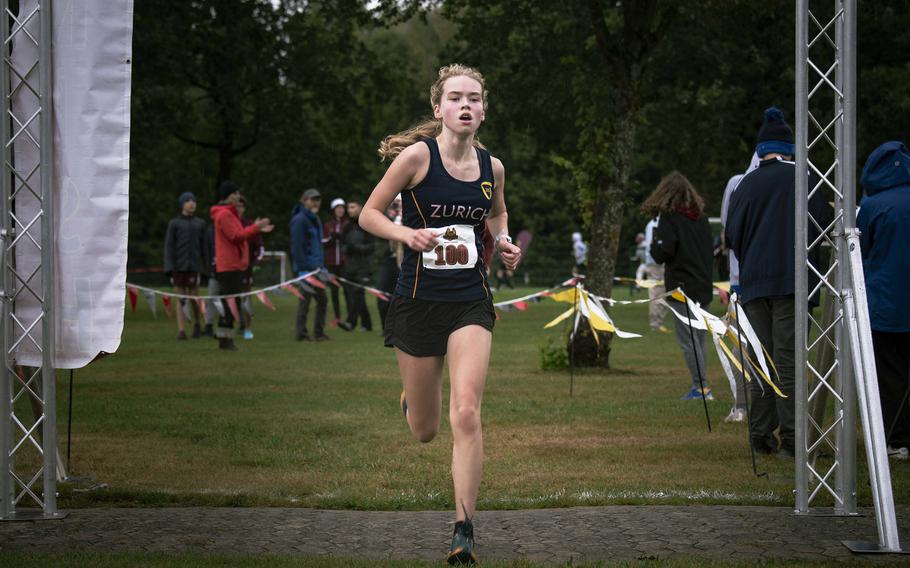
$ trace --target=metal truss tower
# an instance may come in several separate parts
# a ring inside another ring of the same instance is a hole
[[[56,503],[57,460],[56,441],[55,329],[53,232],[56,225],[52,190],[53,168],[52,75],[52,0],[0,0],[0,37],[2,44],[0,75],[2,158],[0,174],[0,281],[3,364],[0,368],[0,520],[61,518]],[[27,367],[18,365],[17,354],[24,351],[34,354],[40,365]]]
[[[796,354],[796,514],[810,514],[810,507],[832,506],[835,515],[856,515],[856,410],[859,406],[879,534],[879,543],[844,542],[853,551],[896,552],[900,549],[872,344],[858,232],[856,228],[856,0],[828,0],[824,2],[798,1],[796,9]],[[819,194],[835,206],[832,223],[814,218],[808,208],[809,196]],[[809,296],[822,292],[830,303],[822,316],[809,311]],[[830,251],[829,267],[817,270],[808,261],[810,255]],[[810,227],[822,234],[809,243]],[[814,173],[820,181],[810,188],[809,173]],[[809,291],[810,273],[820,281]]]

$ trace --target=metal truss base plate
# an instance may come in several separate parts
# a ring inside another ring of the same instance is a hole
[[[841,542],[852,552],[859,554],[897,554],[906,555],[910,554],[910,551],[906,550],[899,550],[895,551],[882,548],[878,543],[866,541],[860,541],[846,540]]]
[[[65,518],[69,514],[65,512],[58,512],[51,515],[45,515],[44,511],[37,509],[32,510],[21,510],[13,512],[9,517],[0,517],[0,522],[15,522],[49,520],[60,520]]]
[[[795,516],[806,517],[820,517],[824,518],[828,517],[849,518],[859,518],[867,516],[862,513],[848,513],[836,511],[830,508],[813,508],[813,509],[805,513],[797,511],[792,512]]]

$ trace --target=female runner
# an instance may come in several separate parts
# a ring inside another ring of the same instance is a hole
[[[413,437],[422,442],[432,441],[440,425],[443,363],[447,355],[450,383],[449,419],[453,435],[452,473],[456,508],[456,521],[451,549],[446,560],[451,564],[476,562],[472,522],[482,473],[483,447],[480,411],[490,352],[495,316],[483,261],[482,232],[487,224],[505,268],[516,269],[522,253],[508,235],[503,165],[482,147],[475,135],[485,117],[487,98],[482,75],[471,67],[455,64],[441,68],[429,94],[434,118],[382,141],[379,155],[395,159],[363,207],[361,226],[378,237],[407,244],[399,278],[385,321],[385,345],[395,348],[403,385],[401,406]],[[402,225],[395,225],[384,213],[396,194],[402,193]]]

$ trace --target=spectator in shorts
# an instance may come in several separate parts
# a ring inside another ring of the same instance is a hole
[[[257,218],[252,224],[244,229],[236,206],[241,199],[240,188],[232,181],[223,181],[218,190],[219,203],[211,209],[215,227],[215,252],[217,275],[221,295],[228,296],[241,293],[243,285],[243,276],[249,265],[249,248],[248,241],[263,233],[271,232],[274,228],[268,218]],[[219,348],[223,350],[238,350],[233,341],[233,332],[234,314],[230,308],[231,302],[227,299],[222,299],[223,314],[219,319],[216,335],[219,341]]]
[[[206,271],[206,229],[205,222],[195,216],[197,201],[195,195],[190,192],[184,192],[179,197],[180,214],[169,222],[166,233],[164,251],[164,269],[176,293],[193,296],[198,295],[198,289],[201,273]],[[186,340],[185,323],[182,306],[187,300],[190,304],[193,322],[192,337],[197,338],[201,336],[199,307],[195,301],[181,299],[175,305],[176,317],[178,329],[177,340]]]

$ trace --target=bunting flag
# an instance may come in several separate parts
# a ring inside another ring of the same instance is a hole
[[[135,312],[137,303],[138,293],[137,289],[133,286],[127,286],[127,291],[132,312]]]
[[[328,282],[335,286],[336,287],[340,288],[341,287],[341,283],[339,281],[338,277],[331,273],[328,273]]]
[[[307,284],[307,283],[301,280],[297,282],[297,285],[303,293],[312,295],[316,293],[315,289]]]
[[[369,293],[378,298],[384,301],[390,301],[389,296],[385,293],[377,289],[369,287],[366,287],[365,290]]]
[[[155,294],[149,291],[144,291],[144,295],[147,302],[153,315],[153,318],[157,319],[157,308]]]
[[[253,309],[251,297],[246,296],[241,298],[240,299],[240,303],[242,311],[246,312],[251,318],[253,315]]]
[[[192,307],[193,303],[192,300],[182,299],[178,300],[184,315],[187,320],[191,320],[193,315],[192,311]]]
[[[518,301],[513,304],[514,308],[517,310],[522,311],[526,311],[528,308],[528,303],[525,301]]]
[[[317,278],[313,276],[309,276],[302,279],[306,282],[315,288],[324,289],[326,288],[325,284]]]
[[[258,291],[257,296],[261,303],[269,309],[275,311],[276,308],[264,291]]]
[[[170,320],[173,315],[172,305],[172,301],[170,296],[166,295],[162,295],[162,302],[167,316]]]
[[[292,284],[288,283],[283,285],[282,288],[294,296],[299,300],[303,300],[304,296],[297,287]]]
[[[227,297],[226,302],[231,314],[235,321],[241,321],[241,319],[237,303],[237,297]]]

